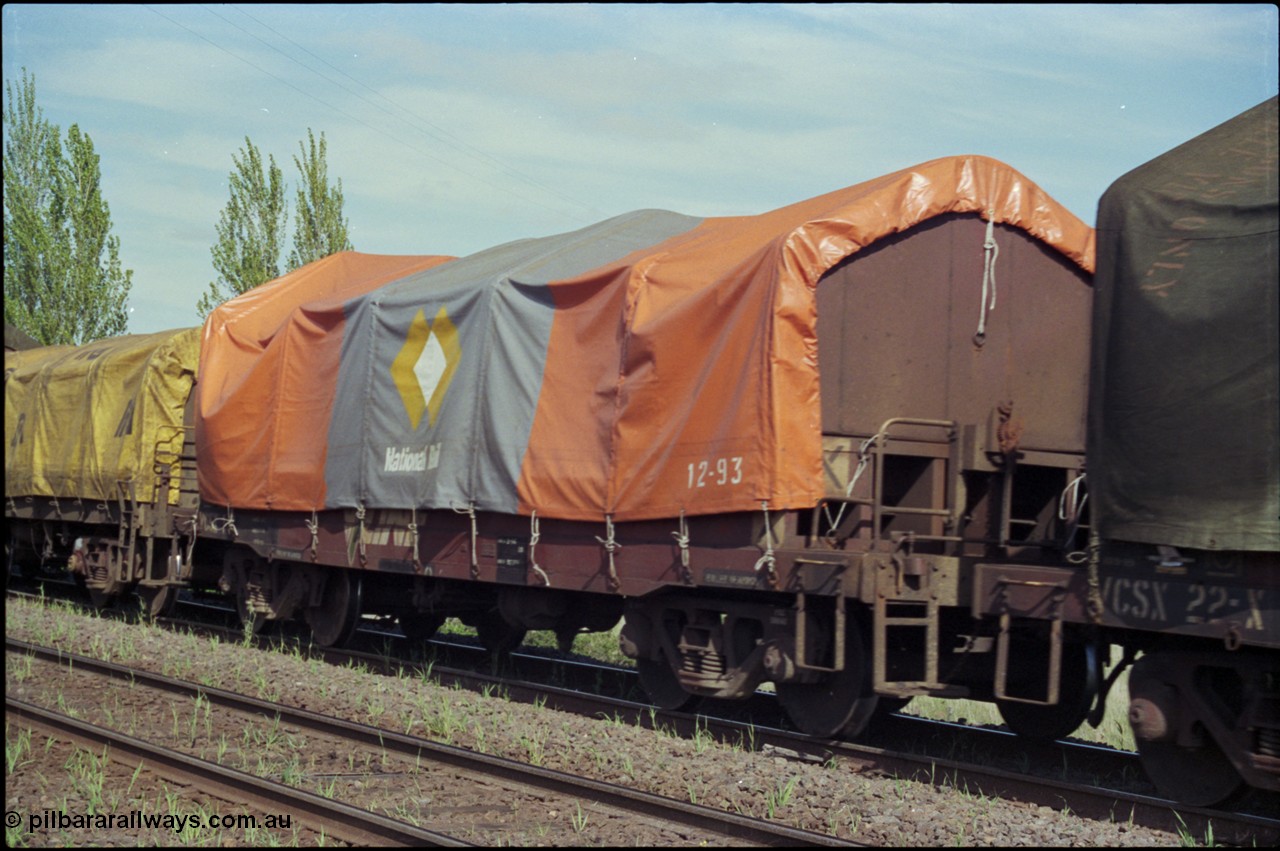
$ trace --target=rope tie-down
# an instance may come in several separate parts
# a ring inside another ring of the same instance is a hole
[[[866,439],[860,446],[858,453],[859,459],[853,475],[850,480],[845,490],[846,501],[841,503],[840,508],[835,517],[831,517],[829,503],[823,502],[823,511],[832,535],[827,536],[830,542],[834,543],[834,532],[839,528],[849,504],[847,500],[852,498],[853,493],[872,456],[868,450],[884,435],[883,431]]]
[[[478,536],[477,521],[474,501],[464,509],[460,509],[451,506],[453,511],[458,514],[466,514],[470,520],[470,574],[472,581],[479,578],[477,543]]]
[[[774,545],[767,501],[762,501],[761,505],[764,516],[764,525],[766,548],[764,554],[757,561],[754,568],[758,574],[762,568],[767,568],[767,574],[769,586],[776,589],[778,582],[776,571],[776,558],[774,554]]]
[[[419,553],[419,528],[416,515],[416,506],[411,509],[411,517],[408,526],[408,530],[410,534],[412,553],[412,563],[415,574],[422,572],[422,566]]]
[[[596,540],[602,544],[608,557],[609,577],[610,590],[615,591],[619,590],[620,584],[616,571],[615,556],[616,552],[621,549],[622,545],[618,544],[615,537],[615,531],[611,515],[606,515],[606,538],[601,538],[597,536]]]
[[[1084,490],[1084,485],[1087,478],[1087,473],[1081,473],[1066,486],[1059,499],[1058,518],[1066,525],[1063,540],[1064,546],[1069,546],[1075,539],[1088,495]],[[1084,564],[1089,559],[1087,543],[1084,551],[1069,551],[1066,555],[1067,561],[1072,564]]]
[[[362,567],[367,565],[366,534],[365,524],[366,510],[364,505],[360,504],[357,509],[356,515],[358,522],[358,537],[357,546],[360,563]]]
[[[691,541],[684,510],[680,511],[678,531],[671,533],[680,551],[682,581],[690,585],[694,584],[690,566],[690,545]]]
[[[980,307],[980,315],[976,334],[973,339],[975,346],[982,346],[985,341],[986,322],[989,312],[996,308],[996,277],[995,266],[999,251],[994,235],[994,210],[988,210],[986,233],[984,243],[984,264],[982,284],[982,297]],[[988,304],[988,291],[991,298]]]
[[[535,510],[531,515],[531,530],[529,548],[529,560],[530,566],[533,571],[542,581],[545,587],[550,587],[551,583],[549,577],[537,563],[536,554],[536,548],[540,539],[540,524]]]
[[[313,563],[317,561],[318,555],[318,515],[316,511],[312,509],[310,521],[304,521],[311,537],[310,554],[310,558]]]
[[[227,532],[234,538],[238,537],[234,513],[234,509],[230,505],[226,506],[227,514],[225,518],[215,518],[210,524],[211,530],[218,533]]]

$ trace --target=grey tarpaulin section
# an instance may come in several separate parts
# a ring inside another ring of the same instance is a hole
[[[651,209],[625,214],[571,233],[505,244],[389,284],[349,303],[336,398],[350,401],[333,410],[325,475],[329,507],[406,508],[475,508],[516,514],[516,485],[538,401],[554,311],[550,282],[572,278],[696,227],[701,219]]]
[[[1094,286],[1094,343],[1090,397],[1088,467],[1093,520],[1103,538],[1204,549],[1280,550],[1280,380],[1278,342],[1277,98],[1273,98],[1122,176],[1101,197],[1098,213],[1098,258]]]

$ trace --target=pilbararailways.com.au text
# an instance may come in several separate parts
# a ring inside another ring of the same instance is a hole
[[[252,814],[203,815],[199,814],[182,815],[150,813],[134,810],[124,813],[70,813],[54,810],[44,810],[24,816],[16,811],[6,811],[6,828],[17,829],[25,820],[28,832],[34,833],[58,830],[84,829],[93,830],[166,830],[179,834],[188,830],[212,829],[248,830],[267,829],[292,829],[292,818],[290,814],[257,816]]]

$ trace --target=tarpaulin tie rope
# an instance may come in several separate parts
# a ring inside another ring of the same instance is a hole
[[[225,530],[234,538],[238,536],[234,515],[234,509],[229,505],[227,505],[227,517],[214,519],[211,524],[211,529],[216,532],[220,533]]]
[[[421,562],[419,556],[419,528],[416,519],[416,507],[411,509],[411,520],[408,526],[411,538],[412,556],[412,562],[415,573],[421,572]]]
[[[1079,492],[1086,478],[1086,474],[1082,473],[1071,481],[1064,489],[1060,497],[1060,504],[1058,516],[1060,520],[1074,522],[1079,516],[1088,497],[1086,492],[1082,499]]]
[[[197,497],[195,513],[186,521],[188,536],[186,562],[188,571],[193,569],[193,561],[194,549],[197,539],[199,504],[199,500]]]
[[[762,501],[761,505],[764,516],[764,523],[766,547],[766,551],[756,563],[754,569],[758,573],[762,567],[767,567],[768,580],[771,587],[777,587],[777,577],[775,569],[776,561],[773,546],[773,539],[770,519],[766,501]]]
[[[470,575],[473,580],[478,579],[479,575],[477,547],[477,540],[478,536],[476,515],[474,507],[474,501],[464,509],[460,509],[451,506],[455,513],[468,515],[470,522]]]
[[[1088,497],[1087,491],[1081,497],[1080,492],[1086,479],[1087,473],[1082,473],[1067,485],[1060,497],[1058,518],[1067,524],[1064,546],[1069,545],[1073,540],[1077,532],[1079,520]],[[1083,551],[1068,552],[1065,557],[1070,564],[1084,564],[1088,558],[1087,550]]]
[[[690,568],[690,539],[684,510],[681,510],[679,518],[679,529],[671,534],[680,550],[680,556],[682,568],[682,579],[688,584],[694,584]]]
[[[318,553],[318,516],[314,509],[311,514],[311,521],[303,521],[311,536],[311,549],[310,558],[313,563],[317,561]]]
[[[606,538],[596,537],[596,540],[602,544],[608,556],[610,588],[616,591],[621,586],[616,572],[615,553],[623,547],[615,540],[615,532],[611,514],[606,516]]]
[[[529,549],[529,559],[531,567],[535,574],[540,577],[546,587],[550,587],[551,584],[548,576],[537,563],[536,556],[536,547],[540,539],[540,523],[537,517],[536,510],[531,514],[531,531]]]
[[[982,298],[980,308],[980,317],[976,334],[973,339],[976,346],[982,346],[985,341],[985,329],[988,312],[994,310],[996,306],[996,283],[995,266],[999,251],[994,235],[994,210],[988,210],[987,228],[984,243],[984,264],[982,286]],[[990,300],[988,305],[988,291],[990,295]]]
[[[885,433],[881,432],[866,439],[858,449],[859,460],[852,477],[845,490],[845,496],[846,500],[852,497],[853,492],[871,457],[868,451]],[[838,529],[849,502],[843,502],[835,518],[831,517],[828,503],[824,503],[823,510],[832,533]],[[834,535],[828,537],[829,543],[835,543]]]
[[[365,566],[367,562],[365,525],[365,508],[362,503],[358,507],[356,515],[359,527],[358,530],[358,542],[357,546],[361,565]]]

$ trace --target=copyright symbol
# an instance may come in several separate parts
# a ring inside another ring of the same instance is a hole
[[[7,811],[5,815],[5,824],[7,828],[14,829],[18,828],[22,822],[22,817],[17,811]]]

